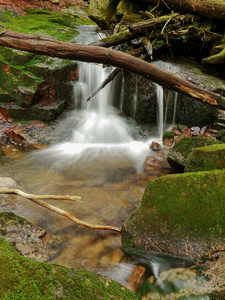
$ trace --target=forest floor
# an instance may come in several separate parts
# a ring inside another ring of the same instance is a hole
[[[66,0],[68,1],[63,0],[59,0],[59,4],[54,4],[49,1],[31,0],[30,1],[24,0],[0,0],[0,9],[7,9],[14,12],[14,13],[21,14],[25,14],[24,9],[29,8],[44,8],[52,10],[59,10],[67,8],[66,4],[69,4],[78,6],[83,7],[87,5],[87,3],[81,0]]]

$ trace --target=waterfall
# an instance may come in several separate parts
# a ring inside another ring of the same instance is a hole
[[[162,137],[163,133],[163,95],[164,97],[163,87],[157,84],[155,84],[156,86],[156,91],[157,109],[157,131],[160,138]]]
[[[136,75],[135,78],[135,90],[133,96],[133,111],[132,116],[134,120],[136,116],[137,103],[138,95],[138,75]]]
[[[174,105],[173,112],[172,125],[176,124],[175,123],[176,114],[177,102],[178,96],[178,92],[175,92],[174,97]]]
[[[120,100],[120,104],[119,109],[121,113],[123,110],[124,96],[124,84],[125,86],[124,74],[122,74],[121,85],[121,89]]]
[[[53,168],[62,169],[69,168],[70,171],[79,172],[83,169],[87,169],[91,171],[91,168],[106,168],[108,165],[116,167],[121,167],[122,165],[131,166],[138,172],[142,171],[145,158],[149,153],[149,144],[139,141],[135,141],[127,125],[112,106],[112,102],[114,94],[114,83],[110,82],[88,102],[86,100],[93,92],[109,75],[112,69],[111,67],[105,67],[92,63],[78,62],[78,72],[79,76],[78,81],[74,83],[74,87],[75,103],[80,109],[73,112],[67,121],[67,127],[72,128],[72,135],[70,141],[51,146],[46,149],[39,151],[42,160],[50,163]],[[83,43],[82,33],[79,38]],[[90,42],[90,35],[87,41]],[[83,36],[87,37],[87,33]],[[97,38],[95,33],[94,38]]]

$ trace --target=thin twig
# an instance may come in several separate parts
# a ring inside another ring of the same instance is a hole
[[[165,29],[168,24],[172,19],[174,15],[174,11],[172,11],[172,13],[170,17],[165,24],[162,29],[161,34],[163,34]]]
[[[9,194],[16,194],[21,196],[27,198],[34,200],[36,199],[40,199],[44,200],[45,199],[62,200],[78,201],[82,198],[78,196],[62,195],[42,195],[30,194],[25,192],[18,189],[13,189],[0,187],[0,193]]]
[[[123,229],[117,227],[104,225],[93,225],[77,218],[71,214],[50,204],[38,199],[56,199],[73,200],[78,200],[81,198],[77,196],[53,195],[39,195],[29,194],[22,191],[18,189],[14,189],[4,188],[0,187],[0,193],[9,194],[16,194],[26,198],[36,203],[37,204],[57,213],[66,217],[75,223],[92,229],[110,230],[112,231],[121,232],[122,230]]]

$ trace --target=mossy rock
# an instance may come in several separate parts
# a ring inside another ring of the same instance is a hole
[[[168,154],[167,159],[168,162],[171,167],[182,172],[184,171],[185,166],[188,155],[196,148],[220,143],[219,141],[202,137],[184,137],[181,141],[174,145],[174,147],[170,150]]]
[[[163,140],[166,139],[174,139],[175,135],[175,132],[171,131],[167,131],[163,133],[163,138],[162,136]]]
[[[138,299],[133,293],[115,281],[105,277],[94,274],[89,271],[81,269],[77,270],[68,270],[67,268],[56,265],[41,263],[24,257],[14,250],[5,239],[0,238],[0,284],[1,282],[0,295],[0,299],[13,299],[17,300],[26,299],[41,299],[45,300],[62,299],[87,299],[91,300],[102,299]]]
[[[188,156],[185,167],[185,172],[191,172],[206,171],[218,169],[225,169],[225,144],[214,144],[216,145],[207,146],[194,149],[192,153]]]
[[[225,174],[225,170],[214,170],[216,171],[189,173],[169,175],[152,180],[148,185],[145,191],[141,204],[129,217],[124,224],[122,232],[122,243],[125,250],[133,249],[140,250],[146,249],[155,252],[159,252],[191,258],[198,259],[211,248],[224,243],[225,239],[225,186],[224,182]]]
[[[95,22],[100,28],[105,29],[109,29],[111,19],[115,13],[116,9],[116,0],[115,2],[110,0],[91,0],[89,6],[88,14],[89,18]]]
[[[222,142],[225,143],[225,129],[223,129],[219,131],[219,132],[214,136]]]

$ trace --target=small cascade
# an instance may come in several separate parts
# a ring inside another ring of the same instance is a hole
[[[123,110],[124,96],[124,87],[125,85],[124,74],[122,74],[121,81],[121,87],[120,100],[120,104],[119,109],[121,113]]]
[[[80,108],[73,112],[67,122],[67,127],[72,128],[72,135],[70,141],[49,147],[39,152],[44,162],[45,158],[51,166],[60,170],[68,168],[81,172],[82,168],[95,173],[94,169],[107,168],[107,165],[118,167],[124,165],[132,167],[138,172],[142,171],[145,158],[149,153],[149,145],[143,142],[134,140],[127,125],[112,106],[115,88],[113,82],[109,83],[93,97],[88,102],[87,100],[92,94],[95,89],[99,87],[112,71],[112,67],[105,67],[92,63],[88,63],[78,62],[78,72],[79,76],[78,81],[74,83],[75,106]],[[78,37],[83,41],[90,43],[90,36],[87,40],[81,38],[82,34]],[[123,104],[123,98],[120,105],[121,111]],[[124,78],[121,85],[124,86]],[[122,90],[122,98],[125,96]]]
[[[157,109],[157,131],[160,138],[162,137],[163,133],[163,100],[164,94],[163,87],[157,84],[155,84],[156,86],[156,91]]]
[[[171,93],[169,90],[165,98],[165,108],[164,121],[164,125],[165,127],[168,121],[167,120],[167,118],[169,105],[171,94]]]
[[[132,116],[134,120],[136,116],[137,103],[138,95],[138,75],[136,75],[135,78],[135,89],[133,97],[133,111]]]
[[[174,103],[173,112],[172,125],[175,125],[176,112],[177,104],[178,96],[178,92],[175,92],[174,95]]]

